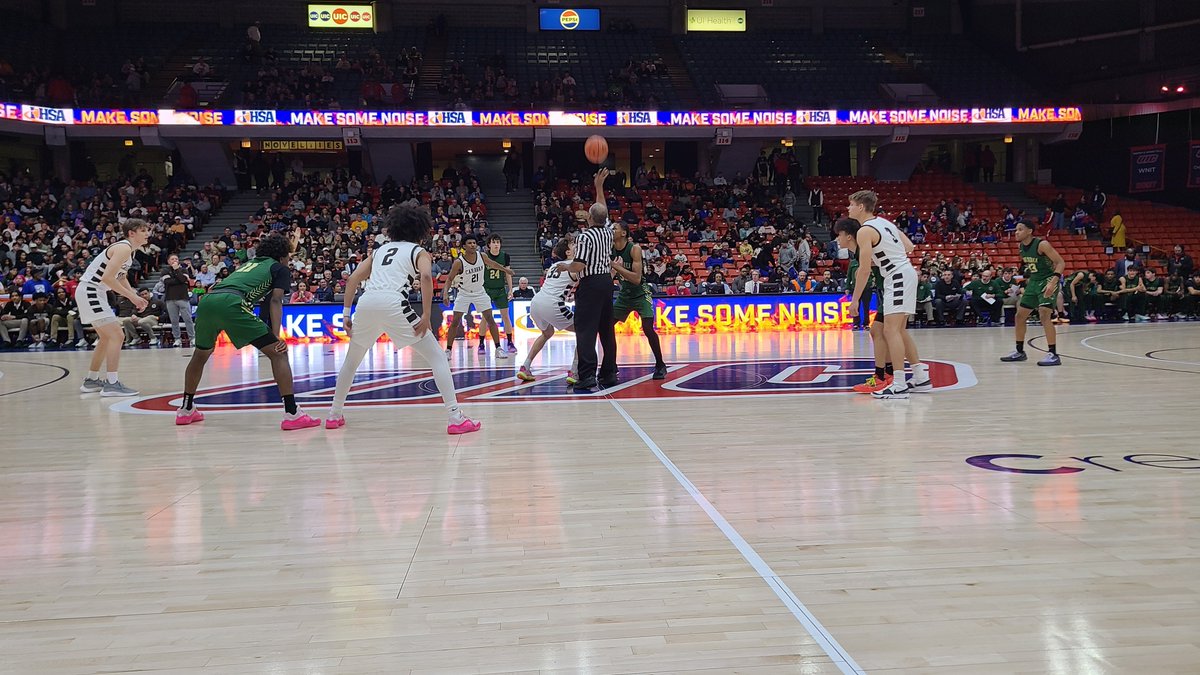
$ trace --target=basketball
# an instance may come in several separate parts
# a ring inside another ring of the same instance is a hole
[[[591,135],[585,143],[585,154],[589,161],[595,164],[602,164],[610,153],[606,139],[598,135]]]

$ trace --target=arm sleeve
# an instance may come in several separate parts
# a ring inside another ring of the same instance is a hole
[[[292,279],[290,270],[281,263],[276,262],[272,267],[271,271],[272,279],[272,289],[279,289],[284,290],[285,294],[290,293],[291,281]]]

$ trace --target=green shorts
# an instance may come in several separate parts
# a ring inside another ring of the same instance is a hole
[[[1029,280],[1019,301],[1019,306],[1029,309],[1036,309],[1044,307],[1054,310],[1057,306],[1058,295],[1061,291],[1061,284],[1052,295],[1048,297],[1044,295],[1046,281],[1037,281]]]
[[[209,294],[202,297],[197,308],[195,319],[195,348],[209,350],[214,349],[219,333],[223,331],[235,346],[240,349],[270,334],[270,328],[246,306],[240,296],[227,293]]]
[[[643,321],[655,321],[655,315],[650,296],[646,295],[632,296],[618,295],[614,301],[613,310],[614,320],[618,322],[626,320],[631,312],[637,312]]]
[[[491,300],[494,307],[501,310],[508,309],[509,305],[508,292],[506,287],[494,288],[489,288],[485,286],[485,292]]]

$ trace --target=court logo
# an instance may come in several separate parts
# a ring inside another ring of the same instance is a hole
[[[852,387],[864,381],[873,372],[874,362],[868,359],[814,359],[758,361],[711,361],[670,365],[666,381],[653,381],[653,364],[621,365],[618,386],[589,394],[573,394],[566,385],[566,369],[541,369],[535,382],[527,383],[517,380],[512,366],[458,369],[453,374],[459,400],[473,404],[543,404],[615,399],[621,401],[814,395],[863,396],[852,392]],[[410,406],[442,406],[442,401],[429,370],[403,369],[359,370],[347,400],[347,407]],[[202,390],[194,400],[207,413],[278,411],[279,407],[277,386],[270,379]],[[297,402],[312,409],[330,406],[336,383],[336,370],[295,377]],[[936,396],[940,392],[975,386],[975,375],[968,365],[946,361],[927,361]],[[122,401],[113,407],[115,411],[142,414],[172,414],[180,404],[182,394],[174,393]]]
[[[574,30],[580,25],[580,16],[575,10],[567,9],[560,14],[560,25],[566,30]]]

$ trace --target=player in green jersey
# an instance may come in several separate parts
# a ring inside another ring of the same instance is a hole
[[[894,381],[894,368],[892,363],[888,361],[888,350],[883,321],[881,291],[883,284],[882,276],[878,267],[872,266],[866,289],[859,303],[869,305],[871,297],[875,298],[877,311],[869,327],[869,333],[872,339],[874,356],[875,371],[865,382],[854,386],[852,390],[858,393],[870,393],[883,390]],[[850,261],[846,279],[847,285],[846,292],[851,298],[854,294],[858,267],[860,263],[857,253],[858,246],[856,238],[848,233],[851,228],[848,223],[842,230],[838,230],[838,246],[850,250]],[[861,307],[860,315],[866,317],[869,307]]]
[[[613,221],[613,246],[611,268],[615,276],[620,279],[620,286],[613,307],[613,322],[625,321],[631,312],[637,312],[641,319],[642,330],[655,358],[654,380],[664,380],[668,371],[662,353],[660,340],[655,328],[655,316],[652,298],[652,288],[644,279],[644,262],[641,247],[629,239],[628,227],[623,221]]]
[[[1018,223],[1015,230],[1026,286],[1018,305],[1015,322],[1016,350],[1011,354],[1000,358],[1004,362],[1014,362],[1028,360],[1024,348],[1028,319],[1033,311],[1037,311],[1047,339],[1048,354],[1038,362],[1038,366],[1059,366],[1061,362],[1056,350],[1056,329],[1052,319],[1052,313],[1056,306],[1065,267],[1065,261],[1049,242],[1032,236],[1036,225],[1032,220],[1026,219]]]
[[[506,338],[506,352],[511,353],[516,353],[517,349],[514,344],[514,331],[510,307],[510,302],[512,298],[512,273],[489,267],[485,269],[484,290],[492,301],[495,308],[499,310],[502,316]],[[510,267],[510,256],[502,250],[502,237],[498,234],[492,234],[488,240],[488,245],[484,255],[499,265],[506,267]]]
[[[205,365],[211,356],[219,334],[223,331],[238,350],[250,344],[262,351],[270,360],[273,376],[281,394],[286,414],[280,426],[284,431],[320,426],[320,421],[299,410],[295,399],[293,377],[287,355],[287,343],[280,338],[283,300],[290,289],[291,277],[287,262],[296,244],[297,230],[289,241],[279,234],[272,234],[259,243],[255,258],[244,263],[202,297],[197,309],[195,323],[195,350],[186,369],[183,402],[177,413],[176,425],[187,425],[204,420],[203,414],[196,409],[194,399],[202,378]],[[269,304],[264,306],[271,316],[260,319],[253,314],[254,307],[261,301],[269,298]]]

